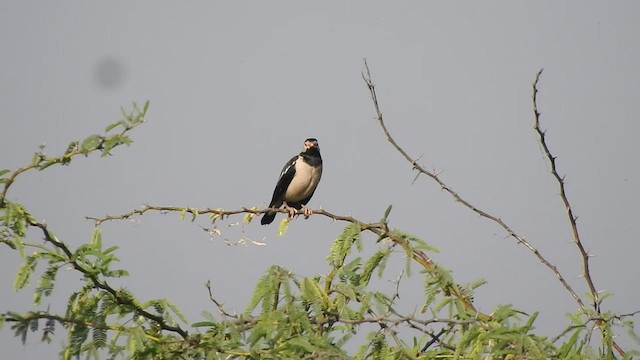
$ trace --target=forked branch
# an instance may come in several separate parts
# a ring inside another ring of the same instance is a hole
[[[505,230],[508,235],[531,251],[542,264],[552,271],[562,285],[571,295],[584,313],[588,315],[585,304],[562,275],[554,264],[550,262],[530,243],[522,236],[517,233],[501,219],[479,208],[465,200],[455,191],[440,179],[436,173],[427,170],[405,151],[393,138],[386,127],[374,85],[367,62],[364,59],[365,71],[362,75],[363,79],[369,90],[378,122],[388,140],[394,147],[412,166],[414,170],[418,171],[418,175],[423,174],[435,181],[441,188],[452,196],[456,202],[457,201],[480,216],[493,221]],[[583,262],[583,276],[587,282],[593,301],[593,307],[597,315],[596,323],[599,325],[606,320],[601,319],[601,315],[599,294],[590,275],[589,264],[589,256],[580,239],[575,216],[566,194],[564,177],[560,176],[556,168],[555,157],[551,154],[545,139],[545,132],[540,127],[540,113],[537,107],[537,86],[542,70],[536,74],[533,84],[533,93],[534,127],[546,157],[550,164],[552,174],[558,183],[560,190],[560,195],[564,204],[573,234],[573,241],[579,249]],[[618,353],[624,356],[625,352],[613,340],[612,344]],[[604,336],[605,330],[601,328]]]
[[[552,271],[562,285],[570,294],[575,300],[581,308],[585,307],[584,303],[559,271],[555,265],[550,262],[530,243],[522,236],[517,233],[501,219],[477,207],[464,199],[441,179],[437,174],[426,169],[422,166],[401,147],[393,138],[386,127],[375,89],[375,85],[372,79],[367,62],[364,59],[365,70],[362,74],[363,79],[369,90],[372,99],[377,120],[388,140],[394,147],[412,166],[420,174],[424,174],[436,182],[440,187],[454,198],[454,200],[460,203],[480,216],[496,223],[506,231],[508,235],[516,240],[518,244],[521,244],[531,251],[542,264]]]

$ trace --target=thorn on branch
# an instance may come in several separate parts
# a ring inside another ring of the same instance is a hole
[[[421,173],[422,172],[417,172],[417,173],[412,182],[412,185],[416,182]],[[415,168],[414,169],[415,171]]]

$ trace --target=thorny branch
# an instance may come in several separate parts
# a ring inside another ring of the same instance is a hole
[[[582,300],[565,279],[554,264],[550,262],[530,243],[522,236],[517,233],[501,219],[482,210],[464,199],[455,191],[442,180],[439,178],[438,174],[425,169],[424,167],[417,163],[417,159],[412,158],[393,138],[386,127],[375,89],[375,85],[372,79],[368,65],[365,59],[365,71],[362,75],[363,79],[369,90],[373,103],[377,119],[387,139],[394,147],[413,167],[420,174],[424,174],[436,182],[441,188],[452,196],[456,202],[460,203],[480,216],[490,220],[496,223],[506,231],[508,235],[516,240],[518,244],[522,244],[534,254],[538,259],[542,263],[553,272],[563,286],[572,296],[582,309],[585,307]]]
[[[384,120],[368,65],[364,59],[365,71],[362,76],[369,90],[373,103],[377,119],[387,139],[406,160],[412,165],[413,169],[418,171],[418,175],[423,174],[435,181],[442,189],[451,195],[454,199],[480,216],[495,222],[505,230],[509,236],[515,239],[518,244],[522,244],[534,254],[542,264],[552,271],[562,285],[576,301],[582,311],[586,314],[586,306],[583,301],[569,284],[554,264],[550,262],[530,243],[522,236],[517,233],[508,225],[498,217],[484,211],[465,200],[456,192],[439,178],[438,174],[427,170],[417,163],[418,159],[412,158],[393,138],[387,129]],[[555,158],[550,152],[545,140],[545,131],[540,130],[539,123],[540,114],[537,108],[537,86],[542,70],[540,70],[536,75],[533,85],[533,92],[532,96],[534,112],[534,126],[546,156],[551,164],[551,171],[559,184],[561,197],[564,203],[573,232],[574,242],[577,246],[583,259],[583,274],[588,284],[591,294],[594,299],[594,308],[597,314],[601,314],[600,307],[599,294],[594,285],[589,270],[589,256],[580,240],[575,217],[565,192],[564,183],[564,178],[558,175],[555,163]],[[625,353],[613,340],[613,346],[623,357]],[[596,324],[601,324],[603,320],[599,319]]]
[[[591,277],[589,267],[589,255],[585,249],[580,238],[576,221],[577,217],[574,214],[565,190],[565,177],[558,174],[556,163],[557,157],[552,155],[546,141],[546,130],[542,130],[540,126],[540,117],[541,113],[538,110],[537,103],[538,83],[543,70],[541,69],[536,75],[532,87],[532,99],[534,115],[534,122],[533,126],[538,137],[539,142],[550,165],[550,171],[557,182],[559,187],[560,195],[565,207],[567,216],[571,226],[573,237],[573,241],[578,248],[582,258],[583,264],[583,276],[587,283],[594,302],[593,306],[598,315],[601,313],[600,308],[599,293],[596,288]]]
[[[577,225],[577,218],[574,214],[565,190],[565,177],[559,175],[556,164],[557,157],[552,155],[546,141],[546,130],[542,130],[540,126],[540,113],[537,106],[537,98],[538,90],[537,86],[543,70],[542,68],[536,74],[532,87],[532,101],[534,116],[534,122],[533,126],[545,156],[549,162],[550,166],[550,172],[558,184],[560,195],[566,210],[566,214],[570,224],[573,237],[573,241],[576,245],[582,258],[583,274],[593,300],[593,307],[597,316],[594,323],[600,328],[604,335],[605,329],[600,326],[605,321],[601,317],[602,312],[600,306],[601,301],[599,297],[599,293],[596,288],[590,273],[589,260],[590,256],[585,249],[580,237]],[[611,344],[623,357],[625,353],[614,340]],[[580,306],[584,309],[584,303]]]

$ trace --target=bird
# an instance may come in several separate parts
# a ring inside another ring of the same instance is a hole
[[[293,157],[286,163],[281,172],[274,190],[271,201],[269,205],[270,208],[280,208],[283,204],[289,213],[290,218],[302,210],[305,218],[312,214],[312,210],[306,206],[315,192],[321,178],[323,166],[317,139],[313,138],[309,138],[304,141],[303,151]],[[261,220],[261,225],[266,225],[272,223],[277,213],[273,211],[268,211],[263,216]]]

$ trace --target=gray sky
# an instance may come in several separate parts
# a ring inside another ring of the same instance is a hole
[[[597,288],[615,293],[603,307],[623,313],[640,310],[637,212],[640,178],[636,157],[640,151],[636,103],[640,95],[638,2],[593,3],[563,2],[350,3],[254,2],[78,2],[0,1],[0,118],[2,122],[0,169],[25,165],[42,142],[50,155],[62,153],[69,141],[97,133],[119,117],[119,106],[151,100],[148,122],[133,132],[134,144],[109,158],[75,159],[69,168],[53,168],[21,177],[9,197],[26,205],[37,219],[46,219],[58,237],[75,246],[88,239],[92,225],[82,217],[122,213],[145,204],[220,208],[266,207],[282,164],[300,150],[305,137],[318,137],[325,164],[323,179],[310,205],[367,221],[378,221],[387,205],[393,204],[391,224],[419,236],[442,251],[433,258],[451,271],[461,284],[482,277],[489,281],[476,293],[476,305],[487,313],[499,304],[510,303],[527,312],[541,310],[536,329],[553,337],[567,325],[564,313],[577,311],[576,305],[548,270],[495,225],[473,215],[424,177],[414,183],[410,166],[388,144],[373,117],[372,103],[360,76],[364,56],[369,62],[389,129],[401,145],[427,167],[443,173],[441,178],[472,203],[502,218],[553,261],[581,295],[586,291],[578,257],[560,199],[532,129],[531,83],[537,70],[544,68],[539,99],[542,121],[572,201],[585,245],[593,255],[592,269]],[[272,264],[279,264],[301,275],[325,274],[328,248],[343,226],[320,216],[295,221],[284,238],[277,237],[277,223],[268,227],[253,224],[242,229],[249,238],[266,242],[267,246],[226,246],[220,238],[211,240],[199,227],[171,216],[150,215],[137,222],[110,223],[104,226],[104,242],[120,246],[121,265],[133,274],[113,285],[125,285],[141,298],[167,297],[184,310],[192,323],[204,309],[214,311],[202,285],[211,278],[217,296],[230,307],[243,308],[256,280]],[[28,309],[29,289],[16,295],[9,291],[19,260],[5,248],[0,253],[1,311]],[[53,357],[60,344],[40,345],[36,334],[23,347],[6,325],[0,333],[1,354],[23,359]],[[51,308],[63,311],[65,290],[78,283],[76,273],[61,274]],[[241,230],[235,227],[225,234],[237,240]],[[405,279],[408,288],[420,278]],[[420,292],[411,300],[421,304]]]

